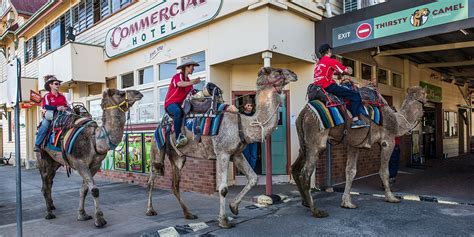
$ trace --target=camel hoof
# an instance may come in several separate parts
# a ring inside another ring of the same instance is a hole
[[[48,213],[45,217],[45,219],[49,219],[47,220],[52,219],[56,218],[57,217],[53,214],[52,213]]]
[[[219,218],[219,225],[221,228],[228,229],[234,227],[235,225],[229,221],[227,217],[223,217],[225,218]]]
[[[190,213],[186,214],[185,215],[185,219],[192,220],[199,218],[197,216]]]
[[[329,216],[330,215],[326,212],[321,210],[316,210],[318,209],[312,211],[312,213],[313,217],[318,218],[324,218]]]
[[[81,215],[79,215],[77,219],[79,221],[85,221],[93,219],[92,216],[85,214]]]
[[[157,212],[153,209],[148,209],[146,213],[147,216],[156,216],[157,214]]]
[[[357,207],[357,206],[350,202],[342,202],[341,205],[342,208],[351,209],[356,209]]]
[[[399,199],[395,197],[391,197],[389,198],[385,198],[385,201],[391,203],[400,203],[401,202],[400,199]]]
[[[230,206],[229,207],[231,211],[234,215],[238,215],[239,211],[238,209],[238,205],[233,205],[232,203],[228,205]]]
[[[95,225],[97,228],[101,228],[105,226],[107,223],[107,221],[102,217],[98,217],[100,218],[96,218]]]

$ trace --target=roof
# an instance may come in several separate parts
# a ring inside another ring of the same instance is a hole
[[[18,13],[21,14],[32,15],[42,7],[48,0],[10,0],[11,3]]]

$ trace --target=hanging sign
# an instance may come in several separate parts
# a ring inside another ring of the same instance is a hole
[[[109,30],[105,39],[105,51],[108,57],[112,58],[137,49],[176,34],[192,28],[209,21],[216,17],[222,5],[222,0],[162,0],[149,9],[134,17]]]
[[[38,93],[32,90],[30,90],[30,99],[31,101],[36,103],[40,103],[42,102],[42,98],[41,94]]]

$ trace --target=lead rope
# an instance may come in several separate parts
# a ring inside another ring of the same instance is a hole
[[[278,111],[279,108],[281,104],[281,103],[282,102],[278,103],[275,109],[275,110],[269,118],[264,122],[263,123],[258,120],[258,116],[255,121],[250,122],[250,126],[259,126],[261,129],[261,140],[263,144],[265,138],[264,135],[264,125],[266,125],[275,115]]]

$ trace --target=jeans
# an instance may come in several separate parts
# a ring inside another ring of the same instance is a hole
[[[399,145],[395,145],[395,146],[389,161],[389,177],[391,178],[395,178],[397,174],[399,169],[400,157],[400,149]]]
[[[255,171],[257,159],[257,147],[258,143],[250,143],[244,148],[243,153],[244,156],[247,160],[254,171]]]
[[[337,96],[341,98],[348,99],[350,102],[350,111],[353,117],[355,117],[359,116],[364,109],[362,105],[362,101],[361,97],[359,93],[353,90],[346,87],[340,86],[336,84],[332,84],[324,89],[326,90],[326,91]]]
[[[47,120],[48,119],[43,119],[39,128],[37,134],[35,142],[36,143],[34,144],[39,146],[44,139],[47,134],[48,129],[50,125],[51,121]]]
[[[174,104],[169,104],[166,109],[166,112],[170,115],[172,116],[174,124],[174,130],[176,138],[177,139],[181,133],[181,129],[183,118],[183,113],[180,105],[176,103],[172,103]]]

